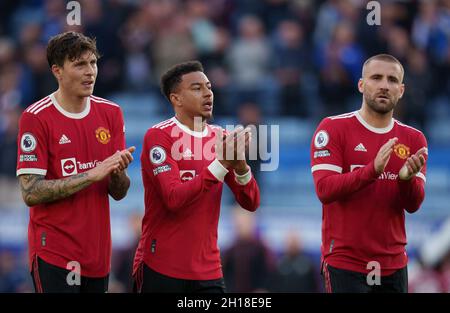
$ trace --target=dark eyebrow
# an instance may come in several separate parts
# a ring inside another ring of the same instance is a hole
[[[400,81],[399,80],[397,77],[390,75],[389,74],[388,79],[394,80],[396,82]]]
[[[398,82],[400,82],[400,79],[395,76],[391,75],[387,75],[387,79],[391,81]],[[373,79],[379,78],[383,76],[382,74],[374,74],[369,77]]]
[[[197,86],[201,86],[202,84],[203,83],[195,82],[193,84],[192,82],[190,86],[192,87]],[[212,85],[211,84],[209,81],[204,84],[208,85]]]
[[[80,59],[80,58],[75,60],[74,63],[75,65],[79,65],[95,62],[97,62],[98,59],[95,56],[94,58],[84,59]]]

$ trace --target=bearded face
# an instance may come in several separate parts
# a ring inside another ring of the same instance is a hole
[[[374,60],[365,65],[363,76],[358,85],[360,91],[363,95],[365,102],[370,109],[375,112],[381,114],[387,114],[393,110],[404,93],[404,85],[402,82],[403,76],[403,72],[400,66],[396,63],[378,60]]]
[[[389,92],[382,91],[373,95],[372,95],[367,92],[363,94],[364,98],[368,106],[374,111],[380,114],[385,114],[390,112],[394,109],[400,99],[398,97],[396,98],[389,94]]]

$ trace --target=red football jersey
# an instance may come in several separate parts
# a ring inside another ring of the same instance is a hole
[[[117,151],[125,148],[123,115],[119,106],[107,100],[93,96],[89,97],[84,111],[76,114],[65,111],[58,103],[53,94],[30,106],[23,112],[19,123],[17,175],[27,174],[45,175],[45,179],[61,179],[87,171]],[[106,179],[86,188],[67,198],[58,201],[37,205],[30,208],[30,219],[28,231],[30,266],[37,255],[48,263],[65,269],[69,261],[79,262],[82,276],[91,277],[104,277],[110,272],[111,240],[108,189],[108,180]]]
[[[222,275],[219,249],[217,243],[217,233],[223,181],[230,187],[238,203],[246,210],[255,211],[259,205],[260,199],[259,188],[250,171],[246,174],[238,177],[235,173],[224,168],[215,157],[214,147],[216,134],[220,128],[208,124],[202,132],[193,132],[174,117],[150,128],[145,135],[141,159],[143,183],[145,190],[145,213],[142,224],[142,236],[135,256],[133,274],[137,271],[142,262],[154,270],[164,275],[180,279],[203,280],[219,279]]]
[[[315,132],[311,145],[311,166],[317,194],[323,205],[322,228],[322,258],[326,263],[337,268],[366,273],[374,269],[367,264],[372,261],[378,261],[381,267],[381,275],[388,275],[407,265],[405,219],[405,210],[412,213],[418,210],[424,198],[424,186],[426,179],[426,166],[414,177],[408,181],[403,181],[398,178],[398,173],[408,157],[427,145],[425,137],[420,131],[392,119],[390,125],[385,128],[374,128],[364,121],[358,111],[323,119]],[[374,160],[381,146],[394,137],[399,138],[384,172],[380,176],[375,173]]]

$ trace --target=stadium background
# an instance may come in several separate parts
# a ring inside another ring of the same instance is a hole
[[[132,185],[126,198],[118,203],[111,200],[113,252],[110,292],[125,292],[129,290],[129,271],[144,208],[139,159],[142,137],[148,127],[171,116],[172,108],[159,94],[158,81],[160,74],[172,64],[193,59],[201,60],[212,83],[215,94],[214,123],[224,126],[242,123],[280,125],[280,166],[276,171],[256,173],[262,192],[261,207],[255,215],[237,214],[229,191],[224,194],[219,233],[219,243],[224,260],[224,269],[229,291],[322,291],[319,269],[321,206],[315,194],[309,163],[309,142],[317,123],[327,115],[347,112],[359,108],[361,101],[356,85],[364,59],[376,53],[386,52],[396,56],[405,66],[406,93],[396,110],[396,119],[423,130],[429,142],[429,153],[426,198],[420,211],[407,217],[410,291],[450,292],[450,80],[450,1],[381,1],[381,26],[368,26],[366,1],[338,0],[317,1],[307,0],[93,0],[81,1],[81,26],[67,26],[66,0],[17,0],[0,1],[0,292],[31,292],[33,287],[27,269],[26,249],[28,210],[22,201],[15,176],[17,124],[21,111],[30,104],[56,90],[56,84],[48,68],[45,53],[46,43],[51,36],[69,29],[77,30],[96,37],[102,56],[94,94],[120,103],[125,115],[127,145],[136,145],[135,161],[129,169]]]

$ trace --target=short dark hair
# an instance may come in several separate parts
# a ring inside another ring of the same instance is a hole
[[[162,94],[170,101],[170,95],[178,86],[181,83],[183,75],[193,72],[204,72],[204,69],[202,65],[199,61],[188,61],[181,63],[177,64],[172,67],[163,74],[161,78],[160,85]]]
[[[71,31],[56,35],[50,39],[47,48],[47,60],[50,67],[55,64],[61,67],[63,66],[66,59],[73,61],[77,59],[86,51],[90,51],[98,58],[100,58],[100,55],[97,49],[96,44],[96,39],[88,37],[80,33]]]
[[[371,57],[364,62],[362,70],[362,75],[364,74],[364,70],[365,68],[370,62],[375,60],[388,62],[393,63],[395,63],[399,65],[401,69],[402,73],[401,74],[403,80],[404,73],[404,69],[401,63],[398,59],[393,56],[389,54],[379,54]]]

